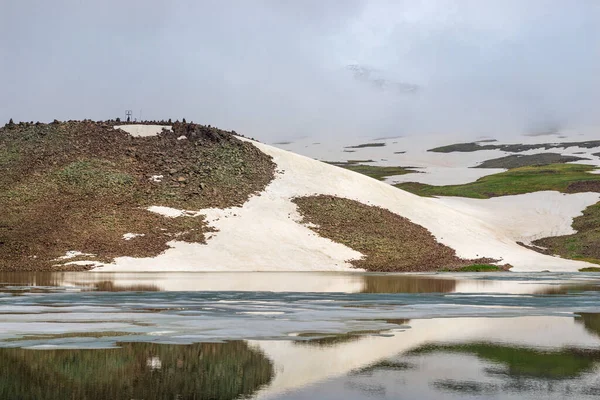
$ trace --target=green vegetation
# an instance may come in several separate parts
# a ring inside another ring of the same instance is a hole
[[[394,186],[422,196],[456,196],[482,199],[499,196],[521,194],[546,190],[554,190],[562,192],[600,191],[600,175],[588,173],[596,168],[595,166],[574,164],[551,164],[553,165],[517,168],[504,172],[483,177],[474,182],[461,185],[435,186],[418,183],[401,183]]]
[[[249,143],[240,141],[230,133],[202,125],[174,123],[173,132],[165,131],[153,137],[133,137],[125,132],[113,128],[114,122],[55,122],[50,124],[26,123],[8,125],[0,129],[0,208],[4,211],[0,223],[0,270],[45,270],[85,269],[85,266],[63,265],[57,259],[70,249],[96,255],[96,261],[107,262],[118,256],[149,257],[168,249],[166,243],[174,238],[185,241],[204,242],[204,233],[211,231],[200,217],[165,218],[145,210],[150,205],[160,205],[182,209],[223,208],[243,204],[249,196],[264,189],[273,177],[275,165],[270,158]],[[144,233],[133,240],[123,240],[123,233]],[[177,140],[184,135],[187,140]]]
[[[102,399],[127,400],[132,399],[193,399],[230,400],[248,397],[263,385],[269,383],[274,373],[271,362],[261,353],[241,342],[185,345],[164,345],[149,343],[119,343],[120,348],[85,350],[31,350],[15,348],[0,348],[0,398],[25,400]]]
[[[366,143],[353,146],[347,146],[344,148],[355,149],[371,147],[382,147],[386,146],[386,143],[382,142],[377,142],[373,143]]]
[[[365,367],[352,371],[353,374],[364,375],[369,375],[374,372],[381,371],[404,371],[418,368],[415,364],[404,362],[392,360],[383,360]]]
[[[579,272],[592,272],[597,273],[595,272],[600,272],[600,267],[585,267],[587,268],[583,268],[579,269]]]
[[[573,156],[564,156],[558,153],[539,153],[541,154],[525,155],[512,155],[508,156],[484,161],[484,162],[474,168],[499,168],[510,169],[529,166],[541,166],[554,164],[571,162],[586,159],[584,158]]]
[[[454,250],[436,241],[432,234],[426,229],[401,216],[379,207],[366,205],[356,201],[332,196],[318,195],[297,198],[293,200],[303,217],[303,222],[315,224],[310,228],[320,235],[347,246],[365,255],[363,259],[351,261],[354,266],[370,271],[391,272],[422,271],[434,271],[446,268],[453,270],[460,267],[477,263],[487,263],[497,261],[488,259],[466,260],[457,257]]]
[[[331,347],[340,344],[347,343],[359,340],[362,337],[369,335],[376,335],[381,333],[381,331],[375,330],[364,330],[362,331],[354,331],[346,333],[340,333],[334,334],[328,333],[306,332],[300,333],[297,337],[304,338],[309,338],[306,340],[298,340],[293,343],[297,345],[323,347]]]
[[[373,160],[349,160],[346,162],[327,162],[330,164],[350,170],[370,177],[379,180],[384,180],[386,177],[398,175],[402,175],[416,172],[405,167],[391,166],[381,166],[363,165],[364,162],[373,162]]]
[[[456,271],[461,272],[495,272],[506,271],[506,268],[495,265],[489,264],[474,264],[466,266],[457,269]]]
[[[520,347],[510,347],[505,345],[490,343],[471,343],[473,344],[439,345],[424,346],[411,352],[411,354],[452,353],[470,354],[482,359],[505,366],[508,375],[514,377],[530,377],[550,379],[566,379],[575,378],[584,373],[592,371],[600,361],[600,352],[571,349],[564,349],[557,351],[545,351],[536,349]]]
[[[416,183],[402,183],[394,186],[422,196],[455,196],[484,199],[499,196],[521,194],[546,190],[553,190],[565,193],[590,192],[600,192],[600,174],[590,174],[589,171],[596,170],[596,166],[575,164],[552,164],[545,166],[536,166],[515,168],[508,171],[483,177],[474,182],[461,185],[435,186]],[[552,255],[558,255],[567,258],[600,264],[600,202],[587,208],[583,211],[583,215],[575,218],[572,225],[576,233],[569,235],[540,239],[533,242],[535,246],[527,247],[533,250]]]
[[[522,152],[537,149],[543,149],[547,150],[557,148],[577,147],[590,148],[600,147],[600,140],[594,140],[596,141],[573,142],[554,143],[532,144],[488,144],[482,145],[485,141],[465,143],[461,143],[438,147],[427,151],[434,152],[448,153],[453,152],[471,152],[483,150],[499,150],[509,152]]]
[[[72,162],[56,172],[56,180],[61,184],[61,188],[70,191],[80,192],[87,195],[104,195],[108,192],[124,195],[134,188],[135,181],[133,177],[129,174],[119,171],[114,163],[107,161],[92,159]]]
[[[600,202],[586,208],[581,215],[573,219],[572,226],[576,233],[569,235],[550,237],[537,240],[532,243],[547,249],[543,252],[549,254],[557,254],[563,257],[572,259],[600,264]],[[592,267],[583,270],[582,272],[599,272]]]

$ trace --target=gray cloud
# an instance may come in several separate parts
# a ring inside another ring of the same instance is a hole
[[[553,127],[572,129],[595,127],[600,121],[596,109],[600,101],[600,25],[600,4],[596,1],[529,0],[381,1],[286,1],[282,0],[230,1],[69,1],[3,1],[0,14],[0,120],[43,120],[79,118],[103,119],[122,115],[125,109],[133,109],[137,118],[141,112],[144,118],[184,118],[242,132],[266,140],[310,135],[362,135],[381,136],[447,131],[497,135],[507,132],[535,132]],[[365,70],[366,76],[347,69],[350,64]]]

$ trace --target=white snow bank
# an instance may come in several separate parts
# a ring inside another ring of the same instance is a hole
[[[506,171],[506,169],[489,169],[462,167],[428,167],[426,168],[415,168],[419,173],[413,173],[402,175],[391,176],[385,179],[386,183],[394,184],[404,182],[416,182],[425,184],[442,186],[445,185],[456,185],[474,182],[482,177]]]
[[[133,124],[128,125],[120,125],[114,126],[114,129],[120,129],[134,136],[142,137],[153,136],[157,135],[164,129],[172,131],[172,126],[164,125],[151,125]]]
[[[389,183],[406,182],[416,182],[434,185],[463,184],[473,182],[481,177],[504,171],[500,169],[470,169],[488,160],[513,155],[528,155],[551,152],[566,155],[573,155],[591,159],[574,162],[581,164],[600,165],[599,158],[591,155],[600,152],[598,148],[587,149],[576,146],[565,148],[544,149],[540,148],[517,153],[512,153],[499,150],[480,150],[472,152],[456,152],[446,153],[430,152],[426,150],[436,147],[459,143],[474,142],[480,141],[483,146],[482,137],[467,137],[463,134],[429,134],[376,140],[367,137],[346,139],[342,144],[338,138],[319,138],[315,144],[315,138],[307,137],[294,141],[285,149],[320,160],[341,162],[349,160],[373,160],[367,165],[413,167],[426,174],[412,174],[388,178]],[[597,139],[597,133],[590,132],[584,136],[576,132],[570,132],[559,138],[555,136],[531,137],[524,137],[520,135],[509,135],[498,141],[488,144],[507,144],[524,143],[528,144],[554,142],[578,142]],[[345,144],[373,143],[374,142],[386,144],[380,147],[367,147],[355,149],[345,148]]]
[[[55,260],[57,261],[60,260],[65,260],[74,258],[80,256],[95,256],[94,254],[79,252],[81,251],[67,251],[64,256],[59,257]]]
[[[141,237],[145,236],[145,234],[133,233],[126,233],[121,237],[125,240],[128,241],[133,239],[137,237]]]
[[[281,171],[260,195],[251,197],[242,207],[203,210],[196,213],[162,207],[151,207],[150,210],[171,217],[204,214],[207,222],[218,230],[203,244],[173,241],[169,243],[172,247],[157,257],[140,259],[125,257],[116,259],[114,264],[104,266],[99,270],[116,271],[336,271],[352,269],[349,260],[361,258],[361,254],[345,246],[319,236],[298,222],[301,218],[291,200],[295,197],[319,194],[335,195],[382,207],[405,217],[431,231],[440,242],[455,249],[461,258],[491,257],[513,265],[515,271],[574,271],[591,264],[548,256],[526,249],[516,243],[515,223],[505,221],[501,224],[495,210],[503,207],[495,203],[507,200],[491,200],[491,209],[486,211],[476,203],[453,203],[446,199],[423,198],[362,175],[263,144],[253,143],[261,150],[271,156]],[[521,200],[503,211],[503,219],[517,218],[525,237],[532,237],[548,230],[539,226],[543,216],[528,218],[519,207],[525,207],[527,202]],[[556,200],[565,207],[558,207],[555,222],[561,219],[569,226],[575,207],[593,203],[592,196],[580,195],[564,195],[565,200]]]
[[[515,241],[520,241],[528,244],[537,239],[553,236],[567,235],[575,233],[571,226],[572,219],[580,215],[583,209],[600,201],[600,193],[588,193],[566,194],[554,191],[542,191],[519,195],[498,197],[485,200],[455,197],[440,197],[440,202],[460,212],[466,213],[494,225],[499,232]]]

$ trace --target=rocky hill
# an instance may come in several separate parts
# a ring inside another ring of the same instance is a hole
[[[196,124],[175,123],[154,136],[138,137],[113,127],[114,123],[85,121],[55,122],[50,124],[32,123],[9,124],[0,130],[0,207],[3,211],[0,223],[0,270],[31,270],[81,267],[76,264],[62,265],[61,260],[76,261],[79,253],[94,254],[97,261],[109,262],[116,256],[148,257],[157,255],[169,247],[165,244],[171,240],[204,242],[204,234],[210,230],[200,218],[167,218],[146,209],[153,205],[197,209],[214,207],[224,208],[243,204],[252,194],[262,191],[274,176],[275,165],[268,156],[249,143],[241,141],[229,132]]]
[[[599,201],[595,192],[552,196],[558,214],[549,218],[545,206],[522,198],[519,209],[496,202],[494,213],[476,203],[455,204],[446,199],[420,197],[364,175],[263,144],[209,126],[187,123],[122,124],[115,121],[56,121],[50,124],[32,123],[9,124],[0,129],[0,206],[3,212],[0,222],[0,270],[71,270],[96,268],[102,271],[335,271],[358,269],[389,272],[494,269],[575,271],[592,264],[558,258],[519,244],[525,237],[535,239],[572,233],[570,222],[582,209]]]

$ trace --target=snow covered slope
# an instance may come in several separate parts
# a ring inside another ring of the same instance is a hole
[[[207,244],[195,244],[173,241],[169,250],[154,258],[117,258],[114,263],[98,268],[98,270],[123,271],[329,271],[351,270],[348,260],[360,258],[361,254],[345,246],[319,236],[298,222],[301,218],[291,200],[295,197],[319,194],[339,196],[388,209],[428,229],[442,243],[455,249],[458,256],[465,258],[491,257],[513,265],[515,271],[575,271],[590,264],[543,255],[520,246],[515,241],[565,231],[556,227],[557,223],[568,223],[564,229],[568,231],[571,219],[583,208],[598,201],[598,194],[551,195],[554,217],[545,223],[544,211],[537,217],[527,218],[527,210],[531,211],[530,201],[538,199],[540,194],[523,195],[497,200],[491,208],[481,207],[479,203],[467,201],[460,203],[443,199],[423,198],[362,175],[264,144],[253,142],[261,150],[272,157],[280,172],[262,194],[250,198],[241,208],[199,210],[195,215],[205,215],[210,225],[218,230],[208,238]],[[501,207],[502,214],[493,208]]]

